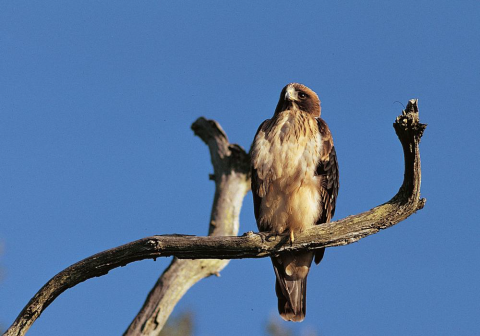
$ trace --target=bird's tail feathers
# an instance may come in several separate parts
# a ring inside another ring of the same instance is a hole
[[[298,322],[303,321],[306,313],[306,283],[309,270],[313,257],[313,252],[309,252],[299,253],[298,252],[291,254],[283,254],[277,257],[272,257],[272,261],[276,276],[276,292],[278,299],[278,309],[281,316],[284,320]]]
[[[292,281],[287,280],[282,282],[277,279],[276,282],[276,292],[278,299],[278,310],[281,317],[286,321],[300,322],[304,320],[306,312],[306,278]]]

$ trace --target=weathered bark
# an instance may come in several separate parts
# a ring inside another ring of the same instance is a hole
[[[167,235],[147,237],[97,254],[72,265],[52,278],[30,301],[4,335],[23,335],[48,305],[65,290],[87,279],[104,275],[110,270],[134,261],[174,255],[178,259],[222,259],[259,258],[287,251],[313,250],[319,248],[350,244],[362,238],[394,225],[403,220],[424,206],[425,200],[420,198],[420,187],[421,177],[419,143],[426,125],[419,123],[417,100],[410,100],[406,108],[393,124],[403,148],[405,163],[404,181],[398,192],[391,200],[368,211],[333,222],[317,226],[296,236],[294,244],[285,244],[288,240],[288,236],[271,236],[249,232],[240,237],[217,236],[238,230],[238,214],[241,208],[223,209],[225,213],[214,214],[215,207],[212,211],[212,219],[210,229],[211,236],[205,237],[174,235]],[[141,321],[134,321],[128,330],[160,330],[154,326],[164,323],[164,316],[159,317],[160,323],[154,322],[159,315],[153,302],[163,302],[170,310],[189,287],[177,288],[170,283],[171,301],[166,299],[146,301],[147,311]],[[187,260],[176,260],[166,271],[150,294],[160,298],[168,294],[152,293],[157,290],[162,293],[162,285],[176,273],[180,273]],[[233,160],[232,167],[240,167],[244,169],[248,163],[248,159],[237,145],[229,145],[227,150],[218,156]],[[236,170],[232,168],[231,173],[221,177],[215,168],[215,179],[217,183],[215,202],[219,203],[224,194],[219,189],[221,183],[231,175],[237,175]],[[190,286],[203,277],[214,274],[213,266],[208,273],[198,277],[189,272],[181,277]],[[243,195],[248,189],[247,178],[243,177],[238,187]],[[226,139],[225,134],[215,122],[200,119],[196,122],[213,124]],[[236,224],[237,228],[214,230],[223,226],[223,222]],[[197,260],[198,266],[195,271],[202,269],[202,262],[209,268],[208,260]],[[212,147],[200,129],[196,129],[192,126],[199,136]],[[214,164],[214,153],[211,160]],[[232,215],[237,221],[231,220]]]
[[[250,188],[248,154],[239,146],[229,144],[227,137],[218,123],[200,117],[192,126],[193,130],[209,147],[214,173],[212,177],[215,181],[216,187],[209,228],[209,236],[237,236],[239,228],[239,219],[240,211],[244,197]],[[200,280],[213,274],[218,275],[221,270],[228,264],[229,260],[209,259],[186,259],[182,260],[174,258],[170,265],[161,276],[149,294],[143,306],[124,334],[125,336],[142,335],[154,336],[159,334],[176,304],[189,288]]]

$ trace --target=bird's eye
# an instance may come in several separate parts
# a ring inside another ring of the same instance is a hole
[[[301,99],[305,99],[307,96],[307,94],[303,92],[299,92],[298,95],[299,98]]]

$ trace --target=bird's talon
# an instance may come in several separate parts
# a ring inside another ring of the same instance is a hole
[[[260,237],[262,241],[262,243],[270,242],[272,237],[276,238],[276,234],[275,233],[267,232],[258,232],[258,234]]]
[[[266,233],[262,232],[259,232],[258,235],[260,236],[262,243],[265,243],[267,239],[266,238]]]

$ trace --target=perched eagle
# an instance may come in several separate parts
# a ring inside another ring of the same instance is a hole
[[[255,136],[251,151],[252,186],[255,216],[259,230],[276,234],[288,233],[292,243],[296,234],[317,224],[329,222],[334,214],[339,185],[338,164],[331,134],[326,122],[320,118],[321,110],[319,98],[315,92],[302,84],[292,83],[283,88],[273,117],[264,121],[260,126]],[[313,257],[318,265],[323,257],[324,249],[314,251],[286,253],[271,257],[276,277],[276,294],[278,298],[278,310],[283,319],[289,321],[303,321],[306,311],[306,280]]]

